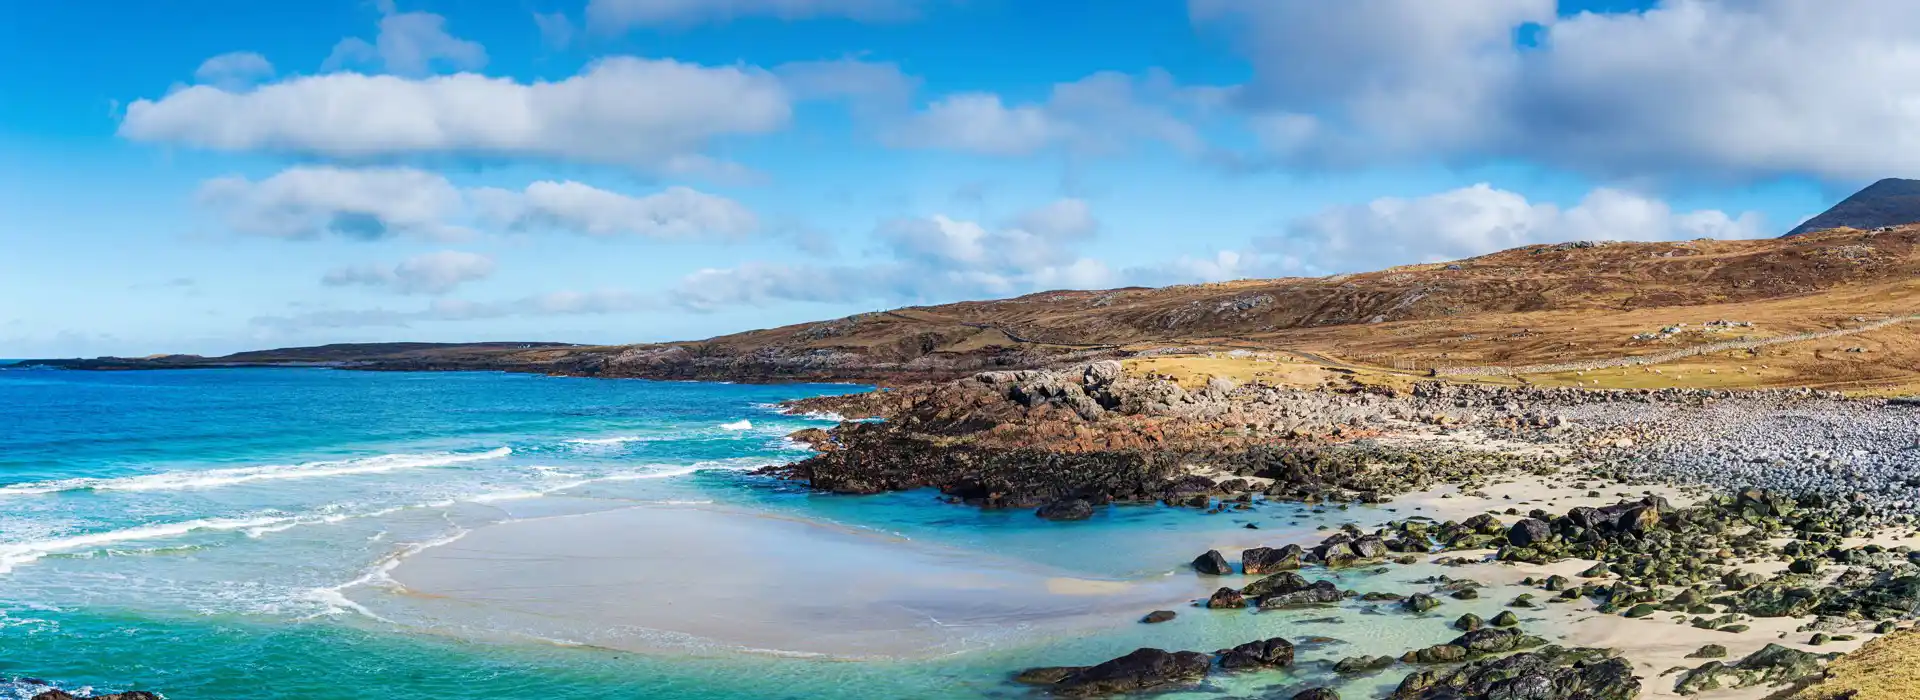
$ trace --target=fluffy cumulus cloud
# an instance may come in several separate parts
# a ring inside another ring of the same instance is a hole
[[[1576,206],[1564,209],[1552,204],[1530,202],[1521,195],[1482,184],[1414,199],[1382,198],[1363,205],[1336,206],[1289,224],[1283,234],[1256,241],[1270,272],[1325,273],[1368,270],[1396,265],[1459,259],[1530,244],[1579,240],[1681,240],[1705,237],[1746,238],[1758,236],[1764,222],[1752,212],[1736,217],[1714,210],[1676,212],[1662,201],[1619,190],[1595,189]]]
[[[373,42],[358,38],[346,38],[337,44],[323,65],[323,69],[358,68],[378,65],[390,72],[403,75],[425,75],[440,67],[456,70],[470,70],[480,68],[488,62],[484,46],[476,42],[460,39],[448,33],[444,16],[425,12],[396,13],[389,6],[379,24],[378,34]]]
[[[406,295],[420,294],[439,295],[448,293],[463,284],[487,278],[496,271],[494,258],[476,253],[448,250],[417,255],[393,265],[363,265],[338,268],[328,271],[321,280],[326,286],[364,286],[378,288]]]
[[[772,73],[742,66],[708,67],[674,61],[620,57],[601,60],[573,77],[554,82],[523,82],[468,73],[420,78],[342,73],[298,77],[240,92],[199,84],[157,99],[141,99],[129,104],[118,134],[134,141],[177,144],[223,151],[265,151],[353,160],[413,156],[455,156],[544,159],[627,165],[677,173],[713,173],[726,169],[701,153],[715,139],[730,135],[767,133],[783,128],[792,114],[787,91]]]
[[[352,169],[327,166],[300,166],[256,182],[242,177],[221,177],[203,183],[197,194],[200,204],[219,215],[230,229],[245,234],[288,239],[310,239],[328,236],[365,240],[376,240],[403,236],[445,240],[463,237],[470,231],[448,222],[461,215],[464,200],[459,190],[439,174],[408,168],[378,168]]]
[[[1113,285],[1118,278],[1106,264],[1077,254],[1072,244],[1093,234],[1097,227],[1084,201],[1061,200],[1014,217],[1006,225],[994,226],[940,215],[892,219],[881,223],[874,231],[880,257],[863,265],[830,266],[753,263],[731,268],[705,269],[685,278],[668,296],[675,305],[701,312],[734,305],[761,305],[776,302],[931,301],[1011,295],[1056,288],[1094,288]]]
[[[678,186],[653,194],[636,197],[600,189],[577,182],[540,181],[531,184],[521,191],[487,188],[475,189],[472,194],[483,218],[515,230],[564,230],[602,237],[629,235],[657,239],[740,238],[759,229],[758,216],[734,200]]]
[[[1155,72],[1139,78],[1105,71],[1077,81],[1054,85],[1047,100],[1031,104],[1008,104],[992,93],[960,93],[935,100],[923,109],[895,121],[882,134],[883,141],[895,147],[944,149],[1000,156],[1026,155],[1059,146],[1081,153],[1107,154],[1120,152],[1141,141],[1164,143],[1182,151],[1197,152],[1205,145],[1190,120],[1193,113],[1209,105],[1212,89],[1179,87],[1164,73]]]
[[[916,17],[926,0],[589,0],[585,13],[587,24],[599,32],[617,32],[640,26],[681,25],[725,22],[740,18],[767,17],[788,20],[840,17],[864,21],[896,21]]]
[[[404,237],[446,240],[471,236],[476,226],[520,232],[562,232],[601,237],[632,236],[661,240],[736,239],[757,232],[760,220],[750,209],[731,199],[680,186],[637,197],[570,181],[537,181],[518,191],[488,187],[461,189],[437,173],[405,167],[347,168],[332,166],[298,166],[258,181],[236,176],[219,178],[202,183],[198,197],[200,205],[219,216],[230,229],[245,234],[290,239],[309,239],[332,236],[365,241]]]
[[[1920,167],[1920,101],[1897,96],[1920,94],[1920,37],[1902,29],[1920,21],[1920,5],[1902,0],[1846,0],[1813,4],[1794,0],[1665,0],[1644,11],[1556,16],[1553,0],[1353,0],[1349,2],[1190,0],[1191,17],[1204,30],[1225,33],[1252,63],[1255,78],[1232,94],[1266,151],[1255,159],[1277,164],[1360,164],[1398,159],[1531,159],[1604,176],[1632,176],[1687,171],[1746,179],[1805,172],[1832,179],[1864,179]]]
[[[262,80],[272,77],[276,70],[262,54],[244,51],[238,51],[215,56],[204,61],[195,71],[194,78],[197,83],[212,86],[225,90],[243,90]]]

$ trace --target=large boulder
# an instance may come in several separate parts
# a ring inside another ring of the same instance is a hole
[[[1288,571],[1300,568],[1303,549],[1298,545],[1290,544],[1280,548],[1258,547],[1242,551],[1242,571],[1248,575],[1259,575],[1282,571]]]
[[[1200,573],[1210,575],[1229,575],[1233,573],[1232,567],[1218,550],[1210,550],[1195,559],[1192,563],[1193,568]]]
[[[1533,518],[1526,518],[1520,520],[1510,527],[1507,535],[1509,543],[1517,547],[1530,547],[1536,544],[1545,542],[1551,537],[1552,531],[1549,524],[1541,520]]]
[[[1286,639],[1278,637],[1244,644],[1219,652],[1219,663],[1223,670],[1242,670],[1262,668],[1276,668],[1289,666],[1294,662],[1294,646]]]
[[[1632,700],[1640,696],[1641,684],[1630,664],[1601,649],[1564,649],[1550,647],[1537,652],[1528,652],[1471,662],[1455,668],[1421,670],[1407,676],[1389,698],[1396,700]]]
[[[1204,678],[1211,667],[1212,661],[1208,655],[1190,651],[1171,652],[1152,648],[1142,648],[1121,657],[1068,673],[1048,687],[1053,694],[1065,696],[1093,696],[1161,689],[1194,682]]]

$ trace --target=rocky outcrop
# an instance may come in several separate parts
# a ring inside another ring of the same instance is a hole
[[[1045,686],[1052,694],[1064,696],[1097,696],[1164,689],[1197,682],[1209,673],[1212,661],[1206,654],[1189,651],[1171,652],[1159,649],[1143,648],[1126,655],[1089,667],[1051,667],[1025,670],[1016,676],[1018,682]]]

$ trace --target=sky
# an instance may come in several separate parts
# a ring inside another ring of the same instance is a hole
[[[1535,242],[1776,237],[1867,182],[1920,171],[1920,27],[1920,4],[1906,0],[789,0],[314,0],[70,1],[0,3],[0,199],[0,358],[205,353],[336,342],[509,340],[624,343],[697,338],[888,308],[1037,292],[1329,274],[1468,257]]]

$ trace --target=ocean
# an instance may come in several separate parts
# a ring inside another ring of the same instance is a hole
[[[1315,527],[1393,515],[1277,503],[1223,516],[1161,506],[1112,507],[1086,523],[1045,523],[1026,511],[985,512],[918,492],[859,497],[821,494],[750,472],[808,454],[783,436],[799,428],[832,426],[831,417],[783,416],[774,404],[792,398],[864,390],[850,385],[748,385],[561,378],[501,373],[380,373],[298,368],[92,373],[10,367],[0,370],[0,676],[34,676],[75,688],[155,690],[175,699],[337,699],[385,696],[524,698],[944,698],[1028,696],[1007,677],[1023,666],[1090,664],[1144,646],[1211,650],[1275,635],[1306,641],[1296,670],[1218,678],[1192,697],[1254,697],[1331,681],[1326,665],[1346,655],[1397,653],[1453,637],[1443,623],[1357,602],[1332,609],[1260,614],[1196,610],[1185,602],[1227,582],[1196,576],[1184,563],[1205,549],[1311,537]],[[546,588],[541,605],[575,604],[564,615],[505,601],[504,583],[429,597],[402,584],[410,576],[460,574],[462,552],[516,524],[621,512],[629,528],[596,542],[593,529],[553,551],[644,552],[651,558],[598,565],[588,556],[513,565],[563,581],[621,573],[593,596]],[[1135,606],[1061,626],[996,595],[970,597],[964,626],[905,603],[924,619],[894,633],[939,632],[940,654],[889,654],[857,625],[893,619],[861,604],[1037,581],[1061,595]],[[1343,588],[1410,591],[1424,567],[1338,573]],[[721,545],[768,554],[760,569],[668,554]],[[809,618],[825,629],[844,616],[851,655],[818,652],[806,637]],[[1445,615],[1498,613],[1501,594],[1448,604]],[[1391,687],[1397,676],[1342,681],[1361,697]],[[1134,621],[1155,606],[1180,611],[1175,622],[1145,626]],[[1132,598],[1102,597],[1110,584]]]

